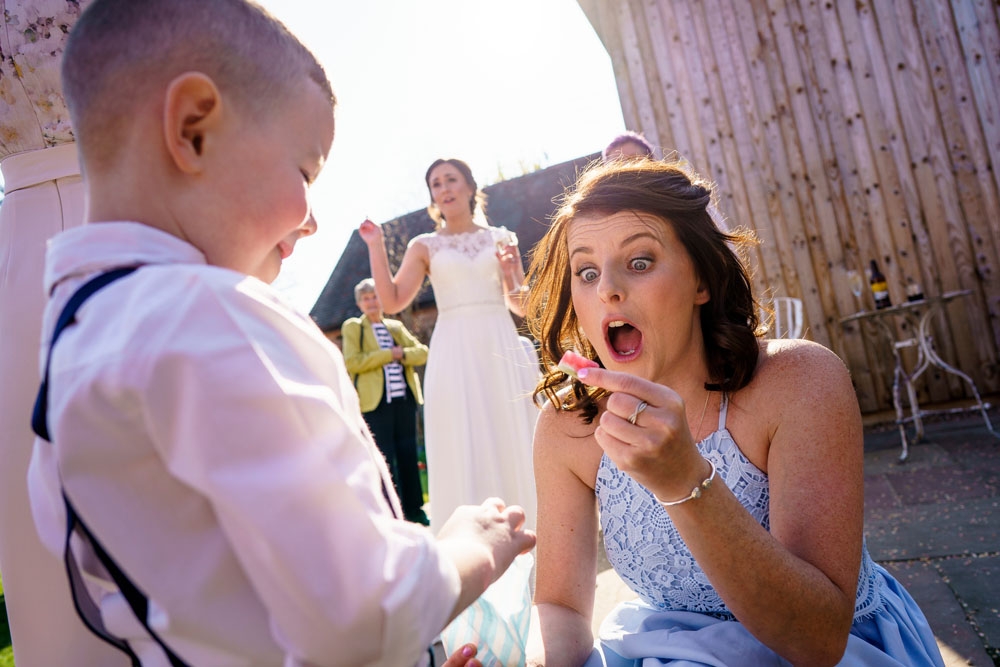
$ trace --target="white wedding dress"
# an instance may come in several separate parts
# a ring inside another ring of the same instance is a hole
[[[438,310],[425,372],[424,434],[427,459],[431,527],[436,532],[459,504],[479,504],[489,496],[501,497],[507,504],[519,504],[526,510],[528,527],[535,527],[535,497],[531,442],[538,411],[531,396],[539,375],[538,363],[524,346],[505,303],[495,243],[508,235],[506,228],[487,227],[472,232],[450,235],[424,234],[410,241],[426,245],[430,259],[430,277]]]

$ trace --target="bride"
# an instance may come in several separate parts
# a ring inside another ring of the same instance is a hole
[[[371,273],[386,313],[397,313],[411,303],[427,276],[433,286],[438,313],[425,372],[424,434],[427,457],[431,528],[436,531],[458,505],[480,503],[485,497],[495,496],[525,509],[527,528],[535,527],[535,497],[531,445],[537,412],[531,396],[539,374],[537,362],[525,348],[508,311],[523,316],[524,271],[515,236],[505,228],[490,226],[482,209],[485,200],[466,162],[454,158],[436,160],[424,175],[431,199],[428,211],[437,224],[435,231],[412,238],[394,276],[389,266],[382,228],[366,219],[358,230],[368,247]],[[482,213],[482,224],[477,218],[477,207]]]

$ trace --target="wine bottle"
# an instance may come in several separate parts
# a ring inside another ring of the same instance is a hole
[[[876,260],[871,260],[870,267],[871,265],[870,286],[874,300],[876,309],[883,309],[892,306],[889,294],[886,279],[879,269]]]

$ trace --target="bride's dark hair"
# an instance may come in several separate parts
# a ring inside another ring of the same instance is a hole
[[[485,217],[487,196],[480,190],[469,166],[466,162],[456,158],[436,159],[428,168],[425,174],[425,181],[432,200],[427,208],[429,216],[436,222],[436,229],[440,229],[445,220],[443,215],[434,203],[430,185],[431,171],[443,164],[449,164],[455,167],[462,175],[472,191],[469,201],[470,213],[474,215],[477,204]]]

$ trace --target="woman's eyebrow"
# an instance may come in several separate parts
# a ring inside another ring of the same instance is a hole
[[[643,238],[648,238],[654,241],[658,241],[660,240],[656,235],[649,231],[640,231],[627,237],[627,238],[623,240],[622,245],[625,245],[640,239]]]

